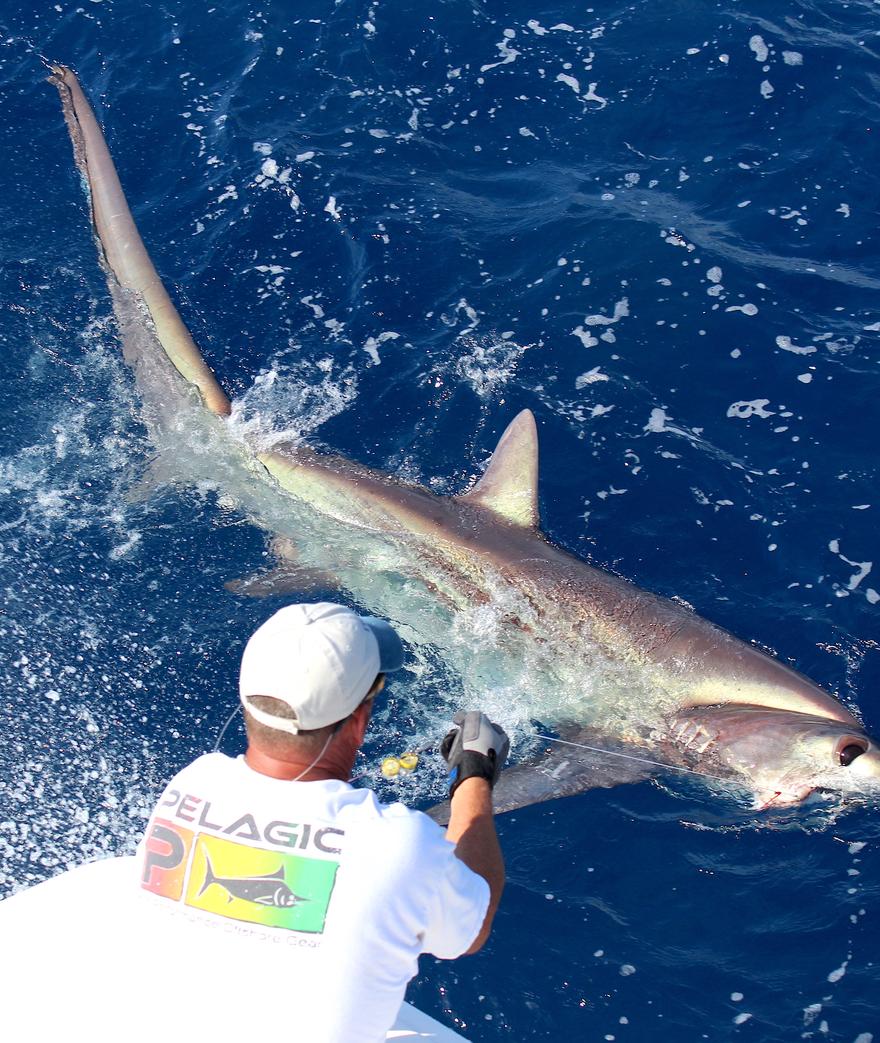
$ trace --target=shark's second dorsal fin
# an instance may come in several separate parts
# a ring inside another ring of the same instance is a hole
[[[516,416],[502,435],[482,477],[474,488],[458,498],[464,502],[473,503],[490,510],[512,523],[527,528],[536,528],[539,522],[537,499],[538,461],[537,430],[534,415],[528,408]]]

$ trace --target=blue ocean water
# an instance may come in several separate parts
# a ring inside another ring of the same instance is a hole
[[[101,853],[130,851],[162,780],[214,742],[235,701],[235,667],[245,636],[276,605],[235,596],[223,584],[267,564],[267,537],[212,475],[210,457],[196,481],[175,472],[175,452],[158,451],[125,363],[59,106],[39,56],[73,65],[97,110],[146,244],[205,355],[251,429],[302,433],[310,443],[451,493],[478,475],[505,424],[523,406],[536,411],[541,439],[543,528],[554,541],[759,643],[836,693],[880,733],[876,490],[880,259],[876,235],[878,5],[868,2],[554,4],[202,2],[65,1],[4,6],[0,14],[2,345],[0,497],[0,661],[4,741],[0,749],[0,886],[5,894]],[[408,998],[473,1040],[880,1040],[878,917],[880,826],[876,807],[830,808],[821,802],[763,818],[696,783],[668,780],[586,794],[523,810],[499,822],[510,878],[491,944],[477,957],[449,965],[426,959]],[[430,655],[393,686],[382,723],[397,743],[444,730],[443,710],[463,681]],[[364,764],[368,770],[389,742],[376,733]],[[404,797],[428,801],[415,776]],[[200,446],[179,447],[189,469]]]

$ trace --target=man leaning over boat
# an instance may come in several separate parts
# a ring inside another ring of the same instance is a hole
[[[440,748],[452,772],[450,820],[445,832],[425,815],[398,804],[383,805],[369,789],[356,789],[347,783],[385,677],[403,665],[403,643],[389,623],[329,603],[289,605],[274,614],[250,637],[241,662],[240,689],[248,746],[242,758],[208,753],[186,767],[168,783],[153,812],[138,854],[141,888],[153,938],[166,938],[158,952],[198,969],[201,993],[208,991],[238,1020],[242,1001],[252,1008],[252,1027],[269,1024],[316,1043],[379,1043],[393,1024],[422,952],[449,959],[477,951],[488,937],[504,884],[504,866],[492,815],[491,790],[510,748],[506,733],[478,711],[459,715]],[[170,1004],[173,989],[165,983],[160,990]],[[259,994],[244,985],[259,982]]]

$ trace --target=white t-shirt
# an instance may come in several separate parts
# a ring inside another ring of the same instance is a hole
[[[200,757],[171,780],[155,808],[138,853],[144,912],[173,964],[197,967],[202,991],[246,1007],[253,1030],[264,1028],[314,1043],[378,1043],[394,1021],[421,952],[452,959],[467,950],[481,928],[489,902],[489,885],[456,857],[441,828],[424,815],[398,804],[381,805],[370,790],[358,790],[341,781],[288,782],[255,773],[244,761],[216,753]],[[159,1008],[181,984],[176,981],[155,998]]]

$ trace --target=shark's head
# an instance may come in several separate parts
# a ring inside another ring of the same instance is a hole
[[[741,706],[696,707],[681,711],[671,722],[670,737],[685,761],[698,760],[700,770],[741,779],[754,793],[755,808],[767,808],[797,804],[817,789],[850,794],[880,792],[880,748],[856,723],[765,707]]]

